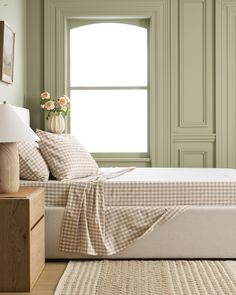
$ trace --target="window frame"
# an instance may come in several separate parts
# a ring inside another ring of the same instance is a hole
[[[150,147],[149,142],[149,104],[150,106],[149,99],[149,84],[150,86],[149,79],[149,25],[150,19],[146,18],[123,19],[119,19],[113,18],[107,19],[67,19],[67,50],[68,54],[67,73],[68,77],[67,79],[68,85],[67,83],[68,94],[72,90],[133,90],[147,90],[147,152],[139,152],[141,153],[133,152],[96,152],[92,154],[95,159],[100,165],[104,166],[108,163],[112,162],[119,166],[126,162],[128,160],[131,162],[135,162],[137,166],[142,166],[142,161],[146,164],[150,161],[149,152]],[[147,29],[147,86],[93,86],[89,87],[85,86],[70,86],[70,30],[79,27],[98,23],[117,23],[133,25],[145,28]],[[71,127],[70,125],[71,121],[69,116],[68,121],[68,131],[70,132]]]
[[[91,153],[100,166],[109,166],[112,164],[119,166],[126,165],[126,162],[133,163],[137,166],[150,166],[150,124],[150,81],[149,83],[150,71],[149,67],[150,65],[150,48],[149,44],[150,40],[149,34],[150,22],[150,18],[134,18],[130,19],[126,18],[121,19],[115,18],[106,18],[96,19],[85,18],[81,19],[67,19],[67,53],[68,51],[67,60],[68,60],[67,67],[67,93],[70,93],[71,90],[133,90],[147,90],[147,152],[97,152]],[[147,30],[147,86],[81,86],[70,86],[70,30],[76,28],[80,26],[84,26],[98,23],[117,23],[133,25],[146,28]],[[71,128],[70,123],[71,121],[69,116],[67,132],[68,131],[69,133]]]
[[[43,20],[44,30],[44,75],[42,72],[43,89],[45,89],[55,96],[59,96],[63,93],[67,94],[67,57],[68,53],[66,48],[67,38],[67,19],[90,19],[112,18],[114,19],[150,18],[150,104],[149,108],[150,114],[150,151],[149,160],[144,158],[140,165],[144,166],[161,167],[171,167],[173,164],[173,153],[175,146],[175,142],[173,139],[173,107],[171,103],[171,98],[174,94],[171,90],[171,84],[175,92],[177,88],[176,72],[171,70],[171,59],[175,60],[178,53],[178,43],[175,39],[177,30],[176,23],[171,21],[172,18],[176,19],[176,13],[172,8],[172,2],[169,0],[159,0],[148,2],[145,0],[137,1],[139,0],[113,1],[107,2],[105,7],[99,0],[85,1],[79,1],[69,0],[65,1],[57,0],[44,0],[44,16]],[[127,158],[123,164],[135,166],[136,162],[132,159]],[[110,161],[107,165],[113,166],[114,162]],[[174,36],[174,40],[170,39]]]

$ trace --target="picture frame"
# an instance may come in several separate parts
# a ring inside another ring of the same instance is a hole
[[[14,63],[14,56],[15,38],[15,34],[13,31],[5,21],[0,21],[0,80],[4,82],[9,84],[13,83]]]

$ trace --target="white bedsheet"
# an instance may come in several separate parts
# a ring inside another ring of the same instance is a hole
[[[109,182],[130,181],[150,181],[173,182],[183,182],[188,181],[205,182],[203,181],[210,182],[214,182],[218,181],[222,182],[227,181],[236,181],[236,169],[209,168],[137,168],[127,173],[112,179],[108,180]],[[106,173],[115,172],[121,168],[100,168],[100,171]]]

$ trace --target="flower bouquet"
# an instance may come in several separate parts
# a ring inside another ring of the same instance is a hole
[[[70,112],[70,101],[69,97],[65,95],[61,97],[55,97],[53,98],[51,97],[49,92],[44,92],[42,93],[41,94],[41,108],[46,109],[44,110],[48,111],[47,117],[47,121],[51,113],[55,113],[59,115],[60,114],[64,116],[64,117],[68,115]]]

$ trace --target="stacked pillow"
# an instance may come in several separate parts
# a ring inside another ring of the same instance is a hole
[[[37,143],[27,142],[21,142],[17,144],[19,156],[20,172],[20,177],[21,179],[37,181],[47,181],[49,177],[49,169],[39,150]]]
[[[49,171],[57,180],[67,180],[96,175],[98,172],[98,165],[86,148],[74,137],[70,135],[61,135],[40,130],[35,131],[40,139],[39,144],[31,143],[19,143],[18,147],[20,163],[20,175],[21,179],[41,181],[47,181],[49,177]]]
[[[67,180],[89,176],[98,174],[98,165],[85,147],[74,137],[70,135],[61,135],[53,133],[46,132],[41,130],[37,130],[36,133],[40,139],[39,144],[39,148],[43,156],[49,167],[50,171],[55,178],[59,180]]]

